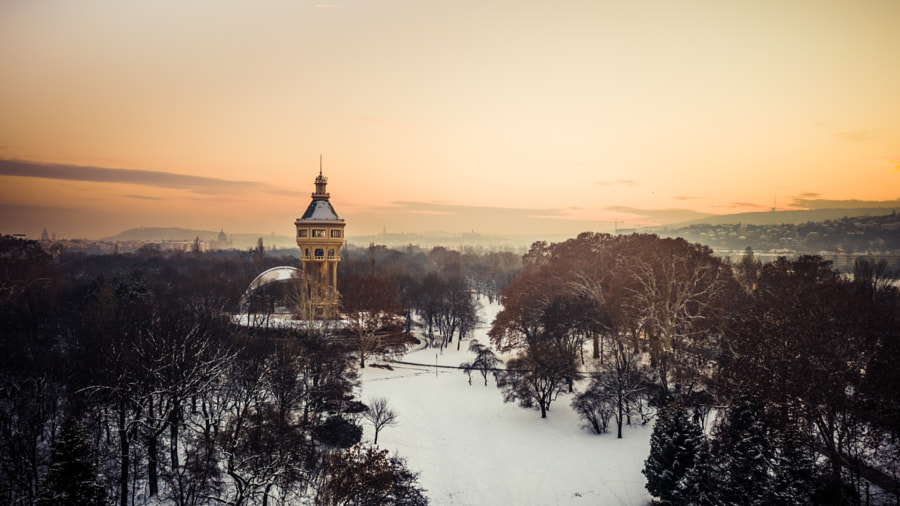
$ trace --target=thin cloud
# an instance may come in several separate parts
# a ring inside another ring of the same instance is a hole
[[[619,185],[624,186],[635,186],[638,184],[632,180],[620,179],[617,180],[607,180],[595,181],[593,184],[601,186],[615,186]]]
[[[894,166],[894,170],[888,170],[885,172],[892,173],[900,173],[900,160],[889,160],[886,162]]]
[[[702,200],[706,198],[707,197],[695,196],[674,196],[676,197],[672,197],[676,200],[684,201],[691,200]]]
[[[293,193],[268,184],[250,181],[237,181],[156,171],[112,168],[31,162],[22,160],[0,159],[0,176],[26,177],[73,181],[134,184],[161,188],[189,190],[195,193],[208,195],[226,193],[262,192],[291,194]]]
[[[166,199],[164,199],[150,196],[138,195],[128,194],[130,195],[125,195],[126,198],[136,199],[161,201]]]
[[[746,208],[767,209],[771,208],[768,206],[758,204],[749,202],[734,202],[732,205],[727,207],[734,208]],[[726,206],[721,206],[724,207]]]
[[[800,194],[800,198],[809,199],[815,199],[821,196],[821,194],[814,192],[805,192]]]
[[[850,142],[861,143],[876,138],[872,131],[865,129],[858,129],[847,131],[839,132],[835,134],[838,138]]]

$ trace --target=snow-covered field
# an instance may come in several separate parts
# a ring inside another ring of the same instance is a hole
[[[625,427],[621,441],[613,433],[597,436],[582,430],[579,418],[570,407],[571,395],[561,396],[553,403],[546,419],[541,419],[539,411],[524,409],[515,404],[505,403],[491,376],[486,388],[479,373],[474,373],[471,387],[462,371],[392,364],[393,371],[369,367],[362,371],[361,399],[386,396],[397,416],[397,424],[383,429],[379,435],[379,445],[406,459],[409,468],[420,473],[419,481],[433,505],[644,505],[650,502],[641,470],[649,451],[650,426]],[[463,340],[462,351],[456,352],[455,343],[441,354],[434,349],[424,349],[407,354],[403,361],[456,366],[472,359]],[[484,322],[474,335],[483,344],[489,343],[486,333],[498,307],[488,306],[482,310]],[[371,426],[365,424],[364,438],[371,441],[374,435]]]

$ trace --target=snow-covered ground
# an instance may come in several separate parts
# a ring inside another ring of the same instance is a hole
[[[641,470],[649,451],[650,426],[625,427],[621,441],[614,434],[594,435],[582,429],[578,416],[570,407],[571,395],[561,396],[553,403],[546,419],[541,419],[539,411],[524,409],[515,404],[505,403],[491,376],[486,388],[479,373],[474,373],[471,387],[462,371],[392,364],[393,371],[369,367],[362,371],[361,399],[386,396],[397,416],[397,424],[383,429],[379,435],[379,445],[406,459],[409,468],[420,473],[419,481],[433,505],[644,505],[650,502]],[[456,352],[455,342],[441,353],[428,348],[407,354],[403,361],[456,366],[473,358],[466,350],[468,342],[463,340],[462,351]],[[482,316],[485,321],[474,335],[483,344],[489,343],[486,333],[498,309],[496,305],[484,307]],[[364,438],[371,441],[374,434],[371,426],[366,424]]]

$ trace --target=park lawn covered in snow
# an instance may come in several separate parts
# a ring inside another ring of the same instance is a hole
[[[456,342],[442,352],[429,347],[407,354],[402,361],[429,364],[433,367],[392,364],[393,370],[370,367],[361,370],[361,399],[365,402],[374,397],[386,396],[397,417],[397,423],[379,432],[379,445],[406,459],[410,470],[420,473],[419,481],[433,505],[643,505],[651,502],[641,470],[648,455],[652,425],[624,427],[622,440],[615,437],[613,420],[610,434],[595,435],[581,428],[581,421],[569,405],[572,395],[561,395],[551,406],[547,419],[541,419],[538,409],[524,409],[513,403],[505,403],[491,376],[486,388],[480,373],[473,373],[471,387],[463,371],[435,368],[436,356],[438,364],[455,366],[474,358],[466,349],[469,340],[463,340],[462,351],[456,352]],[[489,342],[486,333],[497,308],[490,305],[481,312],[485,322],[475,331],[475,338],[485,345]],[[375,432],[365,423],[365,440],[372,441]]]

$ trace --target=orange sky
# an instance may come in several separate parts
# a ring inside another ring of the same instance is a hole
[[[64,237],[99,237],[137,226],[167,226],[289,235],[308,202],[321,153],[335,210],[348,221],[348,235],[437,230],[516,234],[610,230],[617,219],[627,226],[677,221],[702,213],[724,214],[793,207],[836,207],[857,199],[863,205],[900,205],[900,29],[900,1],[705,1],[337,0],[326,4],[296,0],[215,0],[122,2],[118,0],[2,0],[0,14],[0,233],[25,233],[35,238],[44,226]]]

